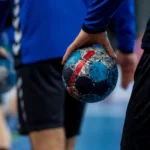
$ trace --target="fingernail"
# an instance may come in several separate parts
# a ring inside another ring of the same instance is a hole
[[[114,55],[114,59],[117,59],[117,55],[115,53]]]

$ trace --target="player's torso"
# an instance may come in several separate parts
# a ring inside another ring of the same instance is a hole
[[[62,57],[67,47],[73,40],[81,29],[83,19],[86,13],[86,5],[92,0],[73,0],[75,1],[67,0],[15,0],[16,2],[14,5],[14,25],[16,30],[15,35],[14,53],[20,57],[17,58],[21,58],[21,62],[24,64],[34,62],[41,60],[49,59],[58,57]],[[20,43],[21,41],[21,45],[19,45]]]

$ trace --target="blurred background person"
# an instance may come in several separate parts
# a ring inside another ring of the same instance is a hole
[[[11,137],[11,133],[7,123],[6,116],[12,115],[16,112],[16,108],[14,104],[16,103],[16,98],[15,93],[11,94],[11,97],[9,98],[12,104],[11,105],[9,109],[5,109],[4,106],[5,101],[4,103],[5,96],[4,95],[11,90],[14,86],[16,82],[15,73],[10,73],[11,70],[15,70],[12,68],[14,68],[13,61],[9,59],[13,58],[12,57],[12,52],[13,34],[13,30],[11,22],[11,14],[10,12],[7,18],[4,30],[0,33],[0,150],[9,150],[11,147],[11,141],[12,143]]]
[[[121,77],[120,81],[121,79],[120,87],[124,89],[125,90],[127,90],[128,86],[130,88],[131,83],[133,83],[134,77],[134,73],[136,66],[137,62],[138,63],[137,59],[137,55],[133,54],[134,56],[135,61],[135,65],[133,69],[130,73],[125,70],[129,69],[124,67],[126,66],[121,66],[124,64],[123,59],[121,56],[125,54],[124,53],[128,54],[128,51],[135,51],[136,30],[136,20],[135,4],[134,0],[125,0],[127,1],[123,2],[115,14],[113,18],[108,26],[108,36],[110,40],[110,42],[114,50],[117,54],[118,55],[118,59],[117,61],[121,70],[120,73]],[[114,99],[115,94],[114,91],[111,95],[106,98],[105,102],[113,101],[111,100]],[[130,62],[125,62],[128,63]]]
[[[126,71],[125,65],[124,67],[123,65],[124,63],[120,61],[125,61],[121,58],[123,60],[120,60],[120,57],[125,54],[128,54],[134,51],[135,42],[136,36],[136,30],[135,11],[135,5],[134,0],[127,0],[123,2],[115,14],[110,24],[108,29],[109,29],[110,41],[112,45],[114,50],[116,51],[118,56],[117,61],[121,69],[122,79],[122,86],[125,90],[127,88],[131,81],[132,82],[134,79],[134,73],[136,66],[137,62],[135,53],[133,53],[135,61],[135,65],[133,69],[131,69],[130,73]],[[126,62],[126,64],[129,63],[131,62]]]

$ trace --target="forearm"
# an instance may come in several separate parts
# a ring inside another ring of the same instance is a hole
[[[95,33],[102,32],[106,31],[106,29],[110,21],[117,10],[122,2],[127,0],[94,0],[89,9],[88,10],[87,14],[84,20],[82,29],[86,32],[91,33]]]

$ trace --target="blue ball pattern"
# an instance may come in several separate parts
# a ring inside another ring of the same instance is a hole
[[[113,88],[115,88],[118,78],[118,71],[117,67],[115,67],[108,70],[108,80],[107,78],[109,86]]]
[[[83,95],[81,99],[83,99],[81,100],[87,103],[92,103],[96,102],[101,101],[101,97],[95,94],[90,94],[86,95]]]
[[[69,67],[74,66],[74,64],[76,64],[81,58],[81,52],[80,51],[76,51],[74,52],[73,52],[71,56],[69,58],[66,63],[66,66]]]
[[[91,64],[89,70],[89,75],[92,80],[96,82],[99,82],[105,80],[107,76],[107,67],[103,64],[100,62],[95,62]]]
[[[69,58],[64,66],[63,71],[62,78],[65,86],[70,95],[74,97],[74,98],[83,102],[89,103],[93,103],[98,102],[103,100],[110,95],[116,86],[118,78],[118,71],[117,66],[114,60],[110,57],[106,53],[103,48],[99,47],[95,46],[97,47],[87,47],[80,49],[79,49],[72,54]]]

